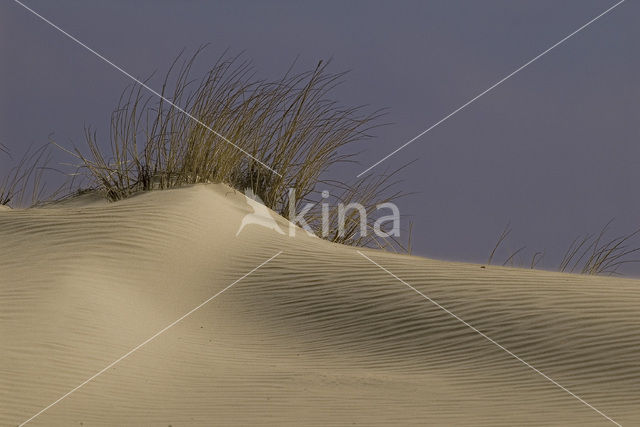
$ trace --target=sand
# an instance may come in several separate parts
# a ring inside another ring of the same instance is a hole
[[[29,422],[33,426],[351,425],[562,425],[601,426],[615,424],[362,257],[355,248],[336,245],[298,232],[295,238],[252,224],[235,237],[243,216],[251,211],[243,195],[222,185],[201,185],[177,190],[146,193],[113,204],[87,197],[37,209],[0,211],[0,425],[19,425],[137,346],[274,255],[281,254]],[[453,263],[365,250],[371,258],[620,424],[640,426],[640,281]],[[278,224],[287,232],[287,221],[278,217]]]

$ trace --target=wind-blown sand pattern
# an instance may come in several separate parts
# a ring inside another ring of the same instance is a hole
[[[113,204],[82,197],[40,209],[1,211],[0,216],[0,425],[19,425],[100,370],[279,251],[283,253],[125,359],[31,421],[28,425],[56,426],[317,425],[566,425],[599,426],[613,423],[539,375],[359,255],[355,248],[336,245],[298,232],[295,238],[252,224],[235,236],[244,215],[251,211],[242,194],[221,185],[201,185],[182,189],[147,193]],[[453,263],[365,250],[365,254],[528,362],[622,425],[640,425],[640,281]],[[288,222],[278,217],[282,230],[288,230]]]

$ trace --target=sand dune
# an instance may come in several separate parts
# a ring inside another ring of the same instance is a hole
[[[361,256],[354,248],[337,245],[298,232],[295,238],[255,225],[247,225],[236,238],[243,216],[251,211],[243,195],[219,184],[143,194],[111,205],[88,197],[38,209],[0,211],[0,218],[0,420],[0,425],[18,425],[271,257],[281,254],[108,370],[30,421],[28,425],[83,426],[292,425],[612,425],[611,421],[520,362]],[[640,281],[553,273],[437,261],[366,250],[365,254],[622,425],[640,425]],[[287,231],[287,221],[277,218],[281,227]]]

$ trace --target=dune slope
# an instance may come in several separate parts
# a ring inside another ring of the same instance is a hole
[[[202,185],[176,190],[147,193],[113,204],[82,198],[44,208],[0,211],[0,420],[0,425],[19,425],[217,293],[225,291],[33,419],[27,425],[94,426],[127,425],[181,426],[194,425],[613,425],[596,409],[622,425],[640,425],[640,281],[562,274],[437,261],[365,250],[369,257],[590,404],[593,409],[558,387],[360,255],[355,248],[339,246],[298,232],[294,238],[257,225],[248,225],[236,236],[243,217],[251,211],[243,195],[221,185]],[[249,275],[241,277],[281,251],[279,255]],[[280,227],[287,232],[288,222],[278,217]]]

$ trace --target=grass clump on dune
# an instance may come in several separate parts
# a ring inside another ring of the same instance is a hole
[[[32,206],[36,205],[42,198],[45,187],[43,180],[43,173],[47,168],[47,164],[50,158],[47,145],[34,150],[28,149],[15,166],[0,178],[0,205],[9,207]],[[11,157],[9,151],[4,145],[0,144],[0,152],[1,152]]]
[[[579,272],[583,274],[607,274],[612,275],[619,274],[618,269],[622,266],[629,263],[638,263],[640,260],[629,256],[640,252],[640,247],[634,246],[630,246],[631,239],[640,233],[640,229],[630,233],[613,238],[607,238],[606,235],[613,220],[610,220],[601,230],[597,235],[593,234],[587,234],[573,240],[565,253],[560,265],[560,271]]]
[[[164,79],[159,97],[152,95],[140,84],[133,85],[124,92],[111,118],[109,148],[105,153],[95,131],[89,128],[84,129],[88,154],[77,148],[67,151],[77,157],[89,180],[89,186],[102,192],[109,200],[116,201],[141,191],[174,188],[189,184],[223,182],[241,191],[249,188],[270,208],[286,217],[290,214],[290,193],[293,189],[296,210],[313,200],[317,203],[308,216],[310,225],[316,234],[321,234],[319,193],[323,190],[334,189],[338,200],[356,200],[368,209],[397,198],[400,194],[391,192],[391,174],[364,178],[352,185],[324,179],[331,166],[355,160],[352,146],[371,137],[370,131],[380,125],[381,111],[365,112],[364,106],[344,107],[332,99],[332,91],[343,79],[345,73],[329,73],[326,62],[321,61],[311,70],[295,73],[291,69],[281,78],[273,81],[256,79],[251,63],[238,57],[223,56],[199,79],[192,79],[193,66],[202,49],[184,60],[179,56],[173,63]],[[344,233],[329,233],[329,240],[354,245],[398,246],[396,241],[381,241],[371,233],[364,237],[357,232],[359,217],[350,212]],[[367,227],[372,227],[376,215],[367,217]]]
[[[598,234],[587,233],[574,239],[565,252],[558,268],[558,271],[594,275],[620,275],[619,270],[623,265],[640,262],[639,258],[634,258],[640,251],[640,247],[631,243],[640,232],[640,229],[617,237],[606,237],[613,220],[606,223]],[[527,247],[523,246],[509,254],[503,265],[535,268],[544,255],[544,252],[534,252],[530,263],[516,262],[520,255]],[[508,222],[489,255],[487,264],[491,265],[497,250],[507,239],[512,230]]]

